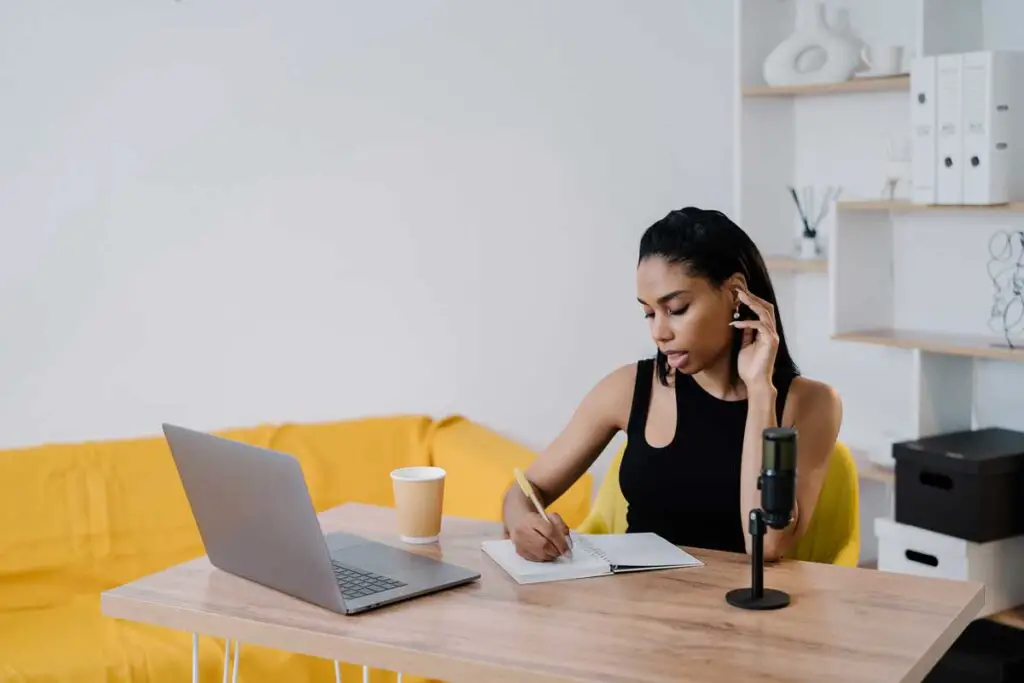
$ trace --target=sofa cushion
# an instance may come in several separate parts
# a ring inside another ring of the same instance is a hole
[[[368,418],[316,424],[287,424],[280,426],[271,439],[271,448],[293,455],[300,461],[315,508],[319,513],[347,502],[357,502],[386,506],[394,505],[390,471],[400,467],[429,464],[428,440],[432,422],[428,416],[369,417]]]
[[[523,445],[488,428],[459,416],[452,416],[434,423],[435,432],[431,441],[431,463],[446,470],[444,514],[493,521],[501,521],[502,501],[505,491],[514,480],[513,468],[518,467],[524,469],[537,457],[537,453]],[[550,506],[549,510],[558,513],[570,527],[575,527],[585,519],[590,508],[593,482],[592,474],[585,474],[562,496]]]
[[[78,595],[97,593],[200,555],[204,548],[164,437],[0,450],[0,482],[17,482],[17,486],[5,486],[0,504],[0,610],[53,606]],[[429,463],[427,441],[432,420],[424,416],[397,416],[314,424],[263,425],[254,428],[217,431],[220,436],[293,454],[300,462],[317,511],[322,511],[348,501],[393,505],[389,472],[396,467]]]
[[[191,656],[191,635],[103,618],[99,611],[99,595],[76,597],[58,606],[0,612],[0,659],[4,681],[27,683],[58,681],[69,683],[105,683],[109,681],[126,681],[189,680]],[[203,643],[202,675],[211,680],[217,675],[218,658],[208,643]]]
[[[54,605],[77,595],[99,592],[197,556],[204,550],[166,442],[162,437],[0,450],[0,482],[5,482],[0,500],[0,611]],[[269,426],[219,432],[231,438],[266,447],[274,430]]]

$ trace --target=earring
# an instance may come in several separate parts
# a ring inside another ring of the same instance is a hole
[[[738,306],[734,312],[733,317],[734,320],[738,320],[740,317],[739,307],[738,309]]]

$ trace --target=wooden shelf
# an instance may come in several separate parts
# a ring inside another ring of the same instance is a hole
[[[904,200],[853,200],[837,202],[837,209],[847,211],[881,211],[904,212],[937,212],[948,211],[967,212],[971,211],[992,212],[1024,212],[1024,202],[1015,202],[1006,204],[990,205],[947,205],[917,204]]]
[[[894,76],[858,78],[840,83],[773,87],[766,85],[745,86],[742,91],[744,97],[769,97],[811,95],[821,95],[847,93],[893,91],[909,91],[910,75],[898,75]]]
[[[789,272],[827,272],[827,260],[823,258],[809,259],[802,259],[794,256],[774,255],[765,257],[765,263],[770,270]]]
[[[1003,340],[996,337],[986,337],[978,335],[960,335],[911,330],[885,328],[835,334],[831,337],[837,340],[858,342],[899,348],[916,349],[942,354],[1024,362],[1024,348],[1009,349]]]

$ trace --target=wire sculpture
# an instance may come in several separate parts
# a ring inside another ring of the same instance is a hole
[[[1015,341],[1015,337],[1024,336],[1024,230],[1012,231],[999,230],[989,239],[989,251],[990,257],[987,268],[994,287],[993,304],[990,314],[989,327],[1004,337],[1007,346],[1012,349],[1024,347],[1024,339]]]

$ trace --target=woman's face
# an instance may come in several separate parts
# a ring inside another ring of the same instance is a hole
[[[734,330],[729,324],[732,320],[736,298],[730,286],[715,288],[707,279],[689,276],[683,264],[670,263],[660,256],[653,256],[642,260],[637,269],[637,296],[650,326],[652,337],[660,350],[666,355],[669,366],[685,374],[693,374],[713,364],[729,351]]]

